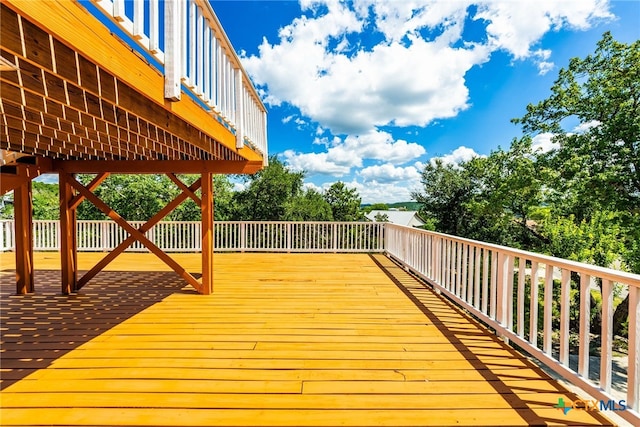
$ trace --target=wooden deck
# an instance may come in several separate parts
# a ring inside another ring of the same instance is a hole
[[[123,254],[111,266],[111,271],[101,273],[76,296],[59,296],[59,272],[52,270],[58,261],[58,254],[36,254],[36,295],[15,296],[11,254],[2,254],[2,381],[0,425],[128,426],[293,426],[560,425],[612,425],[598,411],[570,410],[566,415],[555,407],[560,397],[569,402],[578,399],[521,355],[381,255],[291,254],[216,254],[214,294],[200,296],[149,254]],[[200,255],[175,255],[186,268],[199,265]],[[98,255],[80,253],[80,268],[88,268]]]

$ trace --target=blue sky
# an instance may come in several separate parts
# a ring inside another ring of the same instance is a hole
[[[454,162],[489,153],[499,146],[507,147],[522,131],[509,120],[523,115],[527,104],[545,99],[561,67],[567,66],[569,58],[592,53],[603,32],[610,30],[616,40],[627,43],[640,39],[640,1],[568,0],[552,1],[508,0],[500,2],[380,0],[334,1],[249,1],[211,0],[212,6],[268,108],[269,154],[277,155],[293,169],[306,171],[306,185],[321,190],[339,180],[358,190],[364,203],[409,201],[411,192],[419,189],[422,166],[436,156]],[[541,136],[537,142],[542,145],[548,140]]]

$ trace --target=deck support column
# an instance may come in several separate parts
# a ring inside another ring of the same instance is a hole
[[[213,291],[213,235],[214,230],[213,221],[213,186],[211,173],[202,173],[201,178],[202,185],[201,190],[201,205],[202,227],[202,283],[201,294],[211,294]]]
[[[76,225],[77,211],[73,205],[74,193],[68,179],[75,179],[76,178],[72,175],[60,172],[59,177],[60,217],[60,238],[61,272],[61,290],[62,294],[67,295],[78,291],[77,264],[77,246]]]
[[[14,211],[16,274],[16,290],[17,294],[26,294],[34,292],[34,286],[33,245],[32,202],[32,182],[29,180],[14,189]]]

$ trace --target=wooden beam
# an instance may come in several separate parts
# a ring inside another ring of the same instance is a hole
[[[131,245],[136,240],[134,236],[130,236],[111,251],[98,263],[90,270],[81,277],[78,283],[78,288],[81,288],[98,273],[103,270],[106,266]],[[155,215],[139,228],[138,229],[141,233],[145,233],[172,211],[181,203],[187,199],[187,192],[182,192]],[[196,191],[201,186],[201,180],[199,179],[187,188],[192,191]]]
[[[101,173],[105,172],[120,173],[158,174],[165,173],[175,173],[198,174],[204,173],[225,174],[234,174],[255,173],[262,168],[262,161],[248,162],[250,161],[204,160],[118,160],[109,161],[77,160],[53,160],[53,168],[57,171],[72,173]]]
[[[97,208],[119,225],[133,237],[149,249],[153,253],[196,289],[200,292],[201,286],[199,282],[173,259],[164,252],[152,242],[142,233],[132,226],[117,213],[105,203],[92,193],[85,187],[74,179],[68,181],[79,193],[85,196],[87,200],[91,201]]]
[[[201,203],[201,199],[182,182],[176,175],[172,173],[168,173],[167,175],[176,185],[180,189],[184,192],[199,206]]]
[[[36,165],[18,164],[10,166],[16,169],[15,173],[0,173],[0,194],[3,195],[10,191],[14,190],[32,180],[42,174],[52,172],[51,165],[51,159],[36,157]]]
[[[87,189],[92,192],[111,174],[108,173],[100,173],[87,185]],[[68,204],[69,209],[77,209],[81,202],[84,201],[85,197],[79,194],[71,199]],[[60,175],[67,175],[63,172],[61,172]]]
[[[211,173],[203,173],[201,178],[202,182],[201,200],[202,242],[202,284],[201,293],[210,295],[213,291],[213,260],[214,240],[213,236],[214,232],[213,215],[213,186]]]
[[[60,245],[61,267],[61,292],[65,295],[78,291],[77,280],[77,247],[76,224],[76,209],[73,202],[74,198],[73,190],[68,181],[76,179],[73,176],[65,173],[59,173],[59,180],[60,220]]]
[[[15,237],[16,277],[16,293],[22,295],[34,292],[33,242],[32,207],[32,180],[28,180],[14,190],[14,215]]]

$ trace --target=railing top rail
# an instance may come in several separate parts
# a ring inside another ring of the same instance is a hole
[[[622,282],[636,287],[640,287],[640,275],[613,269],[551,256],[504,246],[484,242],[426,230],[405,226],[395,224],[387,223],[387,226],[394,228],[399,228],[432,235],[467,244],[486,249],[499,251],[507,254],[546,264],[552,264],[557,267],[563,268],[580,273],[587,274],[616,282]]]
[[[352,225],[356,224],[367,225],[382,225],[383,223],[368,222],[362,221],[215,221],[215,223],[220,224],[345,224]]]

